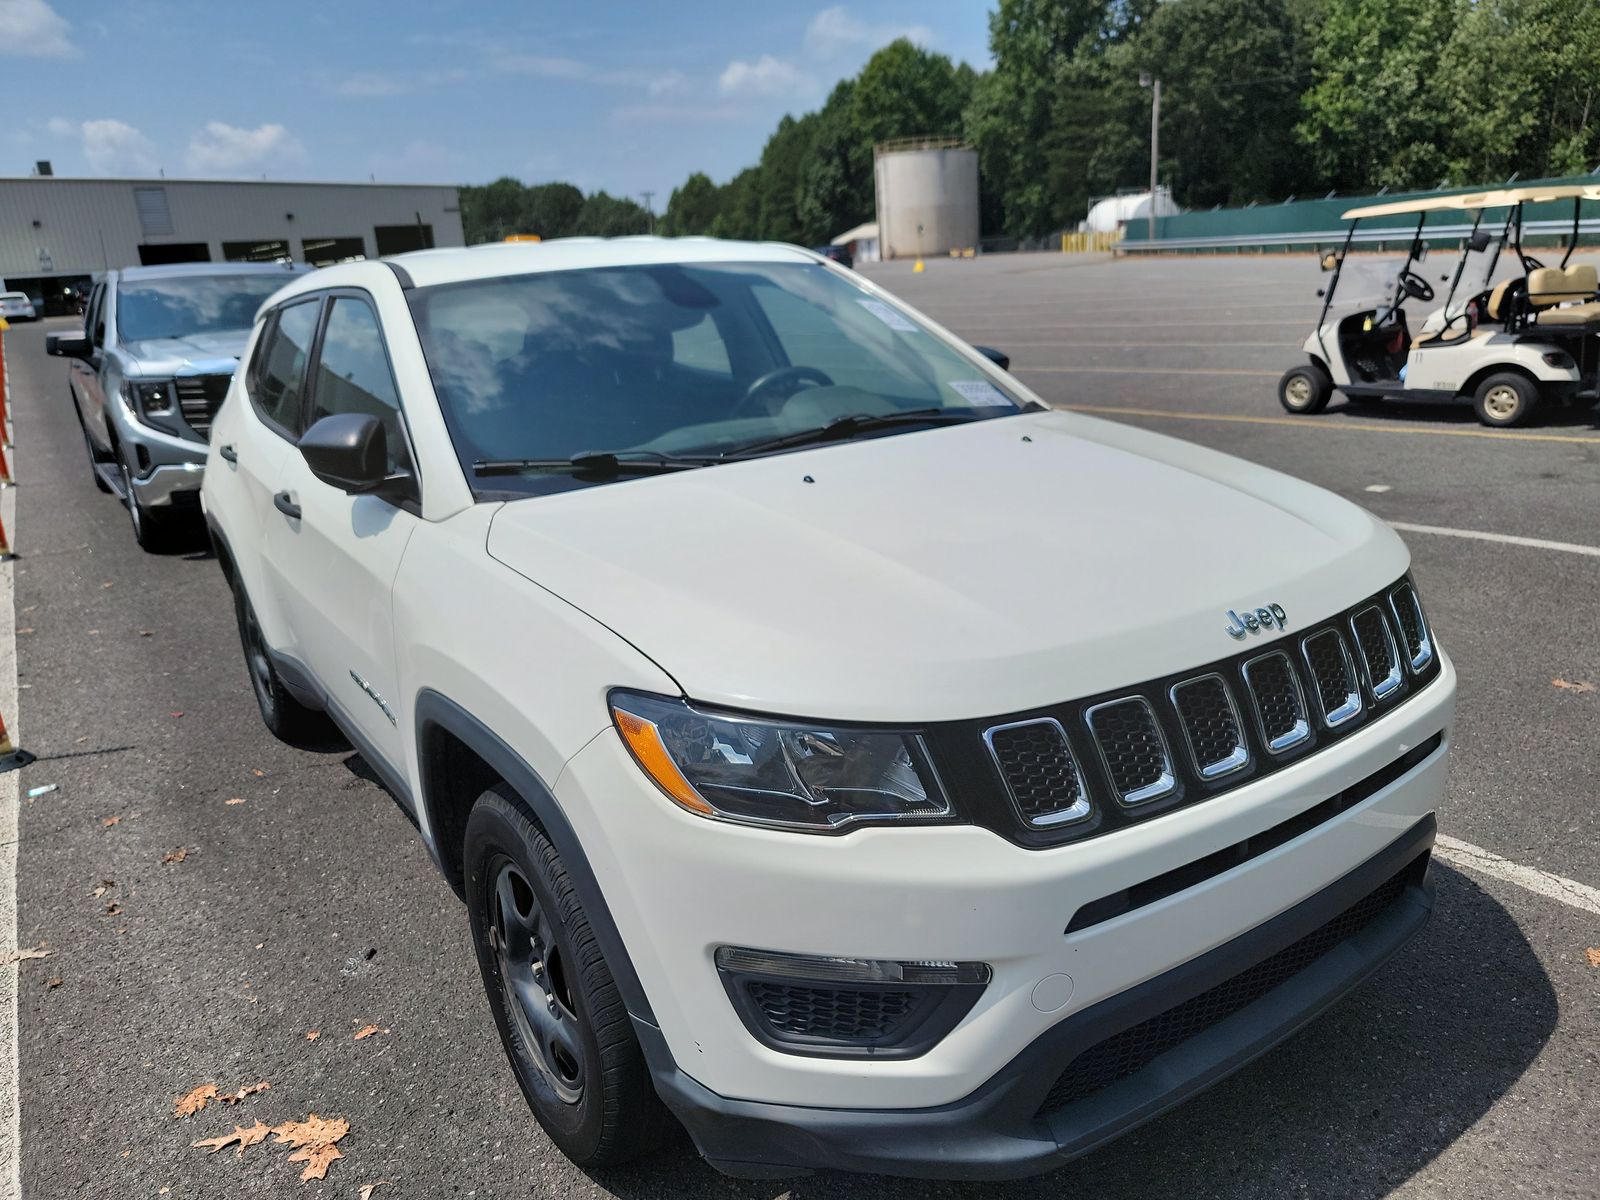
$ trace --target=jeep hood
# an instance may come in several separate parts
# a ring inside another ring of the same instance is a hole
[[[492,519],[487,549],[494,558],[592,616],[654,660],[696,700],[774,713],[846,720],[923,722],[998,715],[1136,684],[1288,637],[1401,577],[1409,555],[1395,534],[1360,508],[1309,484],[1210,450],[1119,424],[1052,411],[815,448],[700,470],[642,478],[508,503]],[[1282,605],[1289,632],[1257,632],[1238,642],[1225,632],[1228,610]]]

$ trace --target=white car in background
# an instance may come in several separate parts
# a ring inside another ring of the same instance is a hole
[[[33,321],[38,317],[31,298],[25,293],[18,291],[9,292],[0,292],[0,316],[9,322],[24,321]]]
[[[286,738],[327,714],[413,817],[436,862],[464,897],[483,980],[517,1082],[556,1146],[586,1168],[639,1154],[674,1116],[719,1170],[762,1178],[825,1169],[984,1180],[1045,1171],[1160,1113],[1275,1045],[1362,980],[1424,924],[1433,904],[1426,874],[1451,737],[1456,677],[1423,616],[1404,545],[1386,525],[1335,495],[1241,460],[1120,424],[1046,410],[1011,375],[868,282],[793,246],[627,237],[439,250],[329,268],[290,282],[267,302],[212,430],[202,495],[264,721]]]

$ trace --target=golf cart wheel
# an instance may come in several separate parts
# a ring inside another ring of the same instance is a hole
[[[1538,401],[1537,385],[1525,376],[1508,372],[1491,375],[1480,383],[1474,396],[1474,407],[1479,420],[1487,426],[1506,427],[1521,424],[1528,418]]]
[[[1326,408],[1332,393],[1332,382],[1326,371],[1317,364],[1310,363],[1292,368],[1281,377],[1278,388],[1278,395],[1283,408],[1293,414],[1315,414]]]
[[[485,988],[505,1051],[532,1113],[561,1152],[581,1169],[614,1165],[656,1148],[672,1128],[672,1120],[656,1094],[629,1016],[561,857],[509,788],[501,784],[481,794],[471,810],[464,835],[464,874],[470,926]]]

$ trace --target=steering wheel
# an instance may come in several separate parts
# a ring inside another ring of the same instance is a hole
[[[788,395],[800,389],[798,385],[832,386],[834,382],[826,373],[814,367],[801,365],[790,365],[767,372],[752,382],[730,412],[729,419],[745,416],[752,405],[763,393],[785,383],[797,385],[789,388]]]
[[[1401,288],[1411,298],[1424,302],[1433,301],[1435,293],[1430,283],[1419,275],[1408,270],[1402,273],[1400,277]]]

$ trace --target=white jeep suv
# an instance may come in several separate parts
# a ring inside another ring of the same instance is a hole
[[[264,720],[283,737],[331,717],[411,814],[441,869],[464,897],[488,998],[520,1086],[553,1141],[580,1166],[616,1162],[651,1144],[677,1118],[712,1164],[734,1175],[777,1176],[817,1168],[992,1179],[1049,1169],[1160,1113],[1279,1042],[1370,973],[1428,919],[1427,867],[1450,738],[1456,675],[1431,635],[1396,534],[1349,502],[1272,471],[1142,430],[1044,409],[991,352],[973,350],[870,283],[791,246],[629,237],[430,251],[327,269],[292,281],[267,302],[213,431],[202,494]]]

